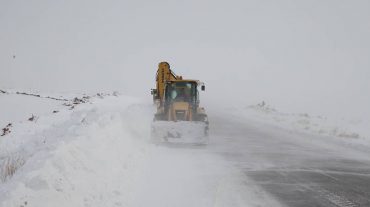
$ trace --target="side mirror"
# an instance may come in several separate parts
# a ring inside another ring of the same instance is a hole
[[[205,85],[202,85],[201,88],[202,91],[205,91]]]
[[[151,89],[151,95],[156,95],[157,94],[157,90],[155,89]]]

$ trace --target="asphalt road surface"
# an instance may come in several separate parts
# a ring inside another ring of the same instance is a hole
[[[315,136],[289,131],[275,127],[239,119],[224,118],[220,116],[210,116],[211,124],[211,140],[207,148],[221,155],[228,161],[243,171],[248,178],[267,192],[283,205],[310,207],[314,206],[331,207],[337,206],[342,207],[370,206],[370,150],[364,146],[352,143],[342,139],[336,138]]]

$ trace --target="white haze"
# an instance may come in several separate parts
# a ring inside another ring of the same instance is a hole
[[[154,76],[158,62],[165,60],[171,64],[175,72],[186,77],[200,79],[206,83],[207,91],[203,94],[203,103],[206,107],[219,106],[246,106],[263,100],[283,111],[300,112],[351,117],[370,117],[370,58],[370,1],[365,0],[349,1],[344,0],[304,1],[259,1],[194,1],[35,1],[1,0],[0,5],[0,88],[23,88],[47,91],[87,91],[117,90],[130,95],[150,98],[149,89],[154,86]]]

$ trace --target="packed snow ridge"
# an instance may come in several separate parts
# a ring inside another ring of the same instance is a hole
[[[56,98],[30,93],[12,93],[4,92],[1,98],[2,108],[11,111],[9,116],[2,116],[1,123],[7,123],[3,135],[0,140],[0,206],[83,206],[89,206],[90,201],[96,206],[118,206],[119,202],[112,198],[102,204],[94,195],[98,193],[105,197],[120,197],[129,195],[120,193],[121,187],[128,188],[135,179],[135,166],[140,164],[142,152],[136,142],[147,132],[143,130],[130,131],[135,120],[134,113],[144,113],[142,107],[136,104],[140,101],[127,97],[117,97],[117,94],[100,94],[70,98]],[[117,187],[110,192],[104,188],[104,184]],[[91,195],[81,200],[81,194]],[[128,138],[135,135],[136,140]],[[120,201],[129,201],[121,198]]]
[[[78,105],[84,103],[89,103],[90,99],[94,97],[103,97],[111,94],[98,94],[90,96],[75,97],[71,99],[49,96],[51,95],[41,95],[30,92],[12,92],[1,90],[1,93],[6,94],[6,96],[0,96],[2,113],[0,120],[0,122],[3,126],[0,135],[1,136],[0,143],[0,181],[4,182],[9,178],[22,166],[26,163],[27,158],[32,156],[36,152],[43,146],[49,146],[46,143],[46,137],[40,133],[56,121],[63,121],[63,115],[65,119],[68,119],[68,110],[72,110]],[[60,116],[55,115],[60,112]]]

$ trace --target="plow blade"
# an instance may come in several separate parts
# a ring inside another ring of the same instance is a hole
[[[187,143],[202,144],[206,144],[208,140],[208,124],[204,122],[198,121],[180,121],[176,122],[168,121],[154,121],[152,124],[151,138],[153,142],[162,143],[160,142],[179,143]]]

